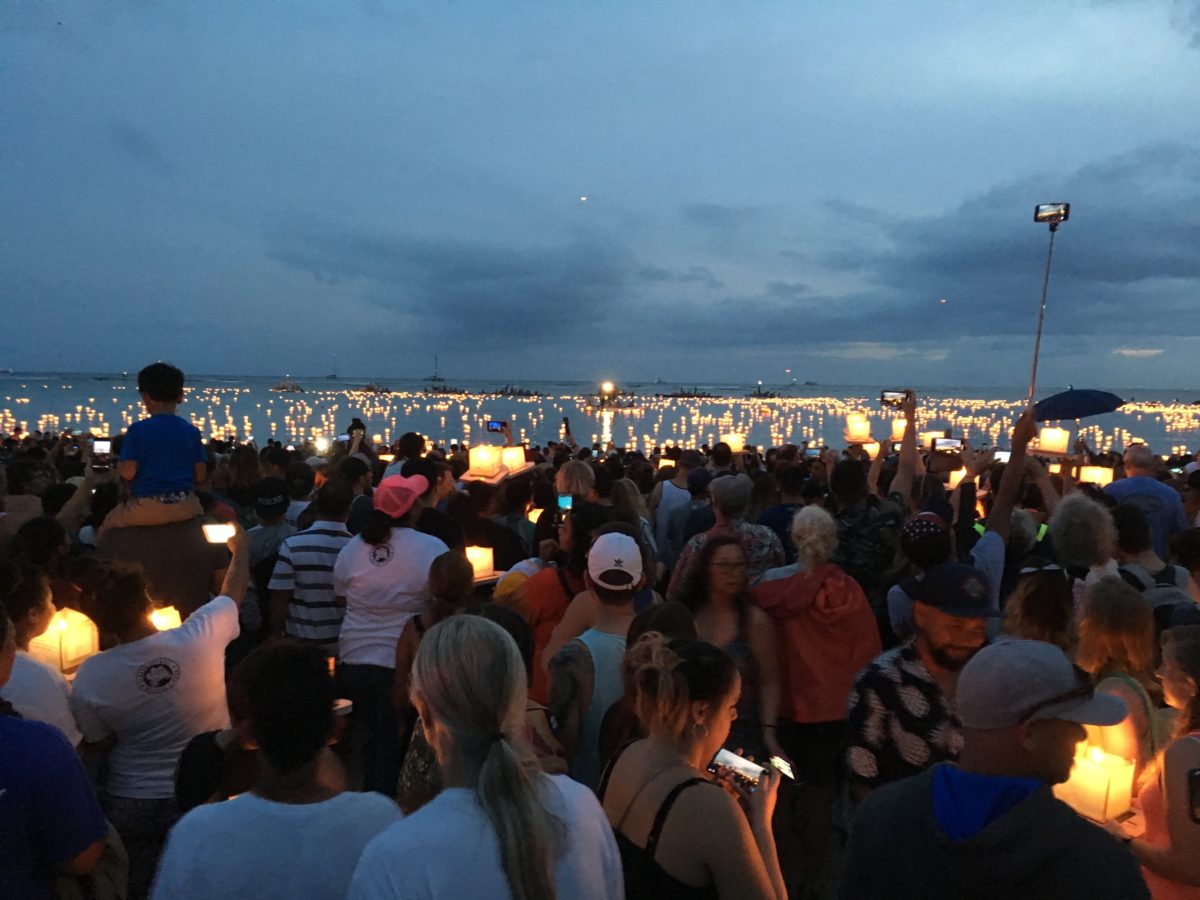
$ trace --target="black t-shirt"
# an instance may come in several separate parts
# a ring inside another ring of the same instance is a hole
[[[459,523],[446,513],[433,507],[426,507],[417,523],[417,531],[439,538],[450,549],[464,549],[466,545],[463,529]]]

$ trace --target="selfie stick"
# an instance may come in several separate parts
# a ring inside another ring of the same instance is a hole
[[[1059,224],[1064,219],[1056,218],[1049,219],[1050,240],[1048,253],[1045,268],[1032,365],[1031,377],[1028,396],[1028,402],[1032,403],[1035,391],[1042,333],[1047,300],[1048,284],[1050,275],[1055,235]]]

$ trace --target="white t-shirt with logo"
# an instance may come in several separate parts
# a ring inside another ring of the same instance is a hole
[[[152,899],[191,900],[244,897],[258,900],[304,898],[315,900],[343,900],[353,872],[365,846],[402,814],[391,800],[376,793],[345,792],[318,804],[288,804],[271,801],[249,792],[222,803],[202,805],[187,813],[172,829],[156,875]]]
[[[10,680],[0,691],[0,697],[8,701],[23,718],[53,725],[62,731],[72,746],[77,746],[83,738],[70,707],[70,687],[65,677],[56,669],[33,657],[23,650],[17,650]]]
[[[369,544],[358,535],[341,549],[334,566],[334,587],[337,596],[346,598],[346,613],[342,623],[339,644],[340,663],[373,665],[394,668],[396,645],[404,627],[411,618],[426,610],[428,604],[427,585],[430,566],[435,558],[449,549],[440,539],[408,528],[393,528],[387,542],[380,545]]]
[[[238,606],[230,597],[220,596],[201,607],[179,627],[98,653],[83,663],[74,681],[71,704],[86,740],[93,743],[115,735],[106,788],[112,795],[137,799],[160,799],[174,796],[175,769],[187,741],[201,733],[230,727],[225,688],[225,648],[239,633]]]

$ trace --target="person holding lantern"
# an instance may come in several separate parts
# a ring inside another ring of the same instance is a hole
[[[1200,782],[1200,626],[1186,626],[1164,632],[1163,660],[1157,674],[1162,683],[1165,701],[1179,712],[1174,737],[1143,779],[1139,795],[1145,823],[1144,836],[1130,839],[1119,823],[1109,822],[1107,826],[1111,833],[1125,841],[1143,867],[1143,874],[1154,900],[1181,900],[1200,897],[1200,824],[1196,802]]]
[[[846,900],[943,900],[1084,897],[1094,900],[1139,900],[1150,897],[1134,857],[1100,827],[1090,823],[1054,795],[1051,787],[1068,781],[1084,725],[1113,725],[1126,715],[1120,699],[1096,692],[1089,676],[1077,670],[1059,647],[1039,641],[1004,640],[978,651],[962,670],[956,695],[964,733],[959,764],[944,763],[874,792],[858,809],[845,857],[839,895]]]

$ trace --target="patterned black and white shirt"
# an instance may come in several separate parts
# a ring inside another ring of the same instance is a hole
[[[872,789],[919,773],[940,762],[957,760],[962,746],[961,723],[951,701],[945,697],[936,681],[920,660],[913,643],[909,641],[877,657],[858,677],[849,697],[848,718],[851,733],[847,759],[849,778]]]

